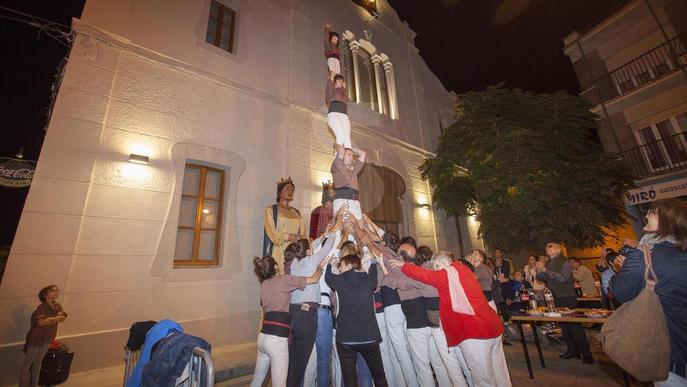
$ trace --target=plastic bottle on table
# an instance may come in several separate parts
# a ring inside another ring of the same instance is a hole
[[[547,306],[549,314],[550,313],[555,313],[555,307],[554,300],[552,292],[548,289],[546,289],[544,296]]]
[[[577,297],[582,297],[583,295],[580,283],[579,281],[575,281],[575,286],[574,284],[575,290]]]

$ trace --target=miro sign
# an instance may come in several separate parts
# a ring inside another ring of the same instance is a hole
[[[629,190],[625,193],[625,203],[630,206],[651,202],[661,199],[673,198],[687,195],[687,178],[679,179]]]

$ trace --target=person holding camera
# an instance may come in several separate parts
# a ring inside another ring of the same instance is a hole
[[[679,386],[687,386],[687,280],[687,208],[687,204],[674,199],[656,200],[646,215],[645,233],[640,242],[650,247],[652,257],[651,263],[658,280],[654,289],[660,300],[665,317],[670,340],[671,360],[669,376],[667,380],[653,383],[656,387]],[[642,250],[624,246],[621,250],[622,255],[616,258],[621,269],[610,281],[610,290],[619,301],[627,302],[635,298],[645,286],[644,275],[646,266]]]

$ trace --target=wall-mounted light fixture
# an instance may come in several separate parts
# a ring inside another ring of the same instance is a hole
[[[130,154],[129,158],[129,162],[134,163],[147,165],[149,162],[149,157],[147,156],[136,154]]]
[[[430,210],[431,208],[430,204],[424,203],[426,204],[420,204],[419,207],[425,209]]]

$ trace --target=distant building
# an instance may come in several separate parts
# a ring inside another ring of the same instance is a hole
[[[631,214],[640,217],[634,228],[639,231],[642,217],[650,202],[662,198],[687,197],[687,0],[631,0],[586,29],[572,33],[564,39],[564,52],[571,59],[582,90],[581,95],[594,103],[593,111],[600,116],[599,136],[606,151],[619,155],[634,172],[638,189],[630,191],[625,199]]]
[[[442,128],[452,124],[455,95],[447,91],[421,58],[414,44],[415,34],[385,0],[172,0],[87,0],[81,19],[73,20],[74,41],[33,180],[0,289],[0,358],[0,385],[14,380],[30,315],[38,300],[35,293],[46,284],[57,284],[63,291],[63,304],[70,317],[59,329],[59,335],[76,353],[74,371],[122,364],[121,350],[133,321],[168,318],[180,321],[189,332],[206,338],[216,347],[256,340],[259,316],[259,289],[252,265],[253,256],[261,253],[264,206],[274,203],[278,178],[292,176],[296,186],[295,203],[308,223],[310,213],[320,202],[321,182],[330,179],[334,135],[327,129],[324,96],[326,73],[323,42],[324,25],[328,22],[342,35],[343,69],[353,103],[349,104],[354,144],[367,151],[369,163],[361,176],[361,203],[371,218],[387,230],[418,237],[418,242],[434,249],[457,250],[459,237],[455,220],[432,208],[430,185],[421,179],[418,168],[435,148]],[[461,219],[466,250],[476,241],[474,222]]]

